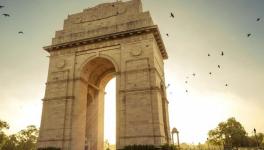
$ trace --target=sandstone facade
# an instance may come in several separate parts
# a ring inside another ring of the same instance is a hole
[[[103,150],[103,135],[104,93],[104,89],[108,81],[116,76],[116,127],[116,140],[117,149],[132,144],[150,144],[159,145],[170,142],[170,132],[168,116],[168,102],[166,98],[163,60],[167,58],[167,54],[157,26],[153,22],[149,12],[143,12],[142,5],[140,0],[131,0],[133,1],[122,2],[106,3],[87,9],[83,10],[83,12],[71,15],[65,20],[63,30],[57,31],[51,45],[43,48],[50,53],[50,62],[45,94],[43,101],[43,108],[38,147],[58,147],[64,150]]]

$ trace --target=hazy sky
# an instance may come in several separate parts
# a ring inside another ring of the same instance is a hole
[[[248,133],[252,134],[253,127],[264,133],[264,30],[264,0],[143,0],[143,6],[145,11],[149,10],[155,23],[159,26],[169,57],[165,62],[166,82],[171,85],[167,90],[170,113],[170,121],[171,127],[177,127],[180,132],[180,138],[181,142],[195,143],[202,142],[206,139],[208,130],[216,127],[218,123],[230,117],[234,117],[243,124]],[[44,94],[48,68],[48,53],[41,48],[50,44],[56,30],[62,29],[63,21],[68,15],[81,11],[85,8],[91,7],[103,2],[113,2],[110,0],[0,0],[0,5],[6,6],[0,9],[0,13],[8,13],[12,16],[8,18],[0,15],[0,66],[1,70],[0,77],[0,119],[8,122],[11,126],[10,133],[16,132],[30,124],[39,126],[42,106],[41,100]],[[106,107],[113,110],[114,97],[112,90],[115,85],[113,79],[107,88]],[[106,129],[107,139],[114,143],[113,130]],[[174,13],[175,19],[169,17],[170,12]],[[20,30],[24,31],[24,35],[16,34]],[[251,37],[247,39],[246,33],[252,33]],[[107,122],[111,129],[115,124]],[[222,50],[225,54],[224,58],[220,56]],[[263,19],[256,23],[258,17]],[[190,74],[196,73],[195,78]],[[219,63],[221,69],[216,68]],[[187,79],[189,84],[184,84]],[[225,87],[226,82],[230,85]],[[169,37],[164,36],[169,33]],[[210,53],[210,58],[206,55]],[[208,72],[212,72],[211,77]]]

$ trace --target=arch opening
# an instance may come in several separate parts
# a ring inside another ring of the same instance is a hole
[[[81,86],[84,88],[80,94],[81,94],[87,98],[83,98],[86,102],[85,123],[85,135],[84,133],[85,139],[85,150],[92,150],[99,149],[99,150],[104,148],[104,132],[105,134],[104,128],[105,124],[104,120],[106,120],[104,110],[105,112],[105,97],[106,93],[105,90],[106,86],[109,82],[109,81],[115,77],[116,69],[113,63],[109,60],[105,58],[98,57],[89,61],[83,68],[81,74],[81,78],[85,81],[85,85]],[[116,101],[115,94],[113,94],[116,90],[112,90],[112,94],[112,98]],[[115,113],[111,112],[112,116],[116,116],[116,111],[113,112]],[[111,82],[113,85],[116,80],[112,80]],[[116,133],[111,132],[112,135],[113,133],[115,138]],[[113,124],[113,120],[111,118],[111,124]],[[113,100],[110,101],[113,103]],[[116,124],[114,121],[114,125]]]
[[[116,78],[112,78],[107,84],[105,90],[104,116],[104,149],[110,148],[111,150],[116,148],[113,146],[116,145],[116,93]]]

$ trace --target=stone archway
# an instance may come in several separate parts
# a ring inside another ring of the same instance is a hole
[[[81,119],[82,123],[80,124],[86,124],[85,135],[85,147],[87,147],[87,150],[103,149],[103,145],[104,125],[103,119],[104,121],[104,92],[105,87],[109,80],[115,76],[116,72],[115,67],[112,62],[102,57],[97,57],[88,61],[81,70],[80,78],[81,78],[83,82],[78,85],[85,90],[79,93],[79,99],[86,100],[86,108],[82,108],[82,110],[86,110],[86,120]]]
[[[83,12],[71,15],[65,20],[63,30],[57,31],[51,45],[43,48],[50,54],[50,62],[45,94],[43,101],[43,107],[40,131],[38,142],[38,147],[58,147],[64,150],[82,150],[88,147],[93,150],[103,150],[103,109],[104,89],[107,82],[114,76],[116,77],[116,142],[117,150],[127,145],[140,144],[146,144],[158,146],[165,143],[170,143],[170,132],[168,114],[168,103],[165,90],[164,66],[163,60],[167,58],[167,54],[159,32],[158,27],[154,25],[149,12],[143,12],[140,0],[133,0],[125,2],[120,1],[113,3],[105,3],[92,8],[86,9]]]

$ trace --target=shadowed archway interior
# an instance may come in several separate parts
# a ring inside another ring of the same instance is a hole
[[[102,149],[104,139],[104,103],[105,87],[110,80],[114,77],[115,73],[115,68],[112,62],[104,58],[102,58],[98,57],[98,58],[93,59],[86,64],[83,69],[81,76],[85,81],[86,79],[86,87],[87,87],[84,93],[79,93],[83,96],[87,96],[86,101],[86,117],[85,138],[85,149],[89,150],[90,149]]]

